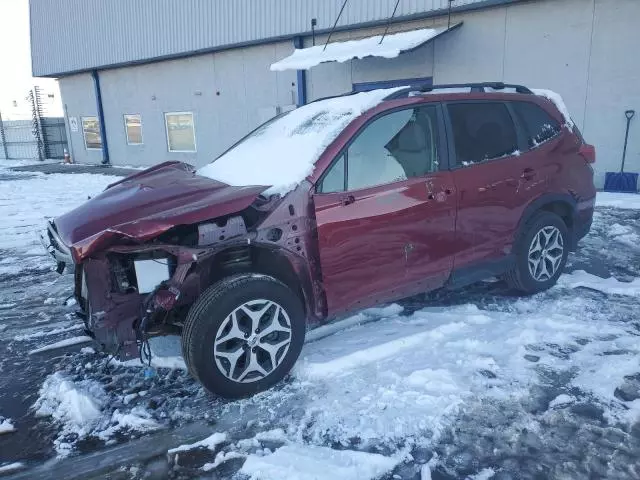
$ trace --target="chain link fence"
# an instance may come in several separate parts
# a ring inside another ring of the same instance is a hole
[[[46,159],[63,159],[64,151],[67,147],[67,140],[64,117],[57,117],[47,116],[46,109],[43,104],[39,87],[34,87],[27,97],[31,110],[31,120],[4,120],[0,111],[0,159],[38,159],[42,161]]]

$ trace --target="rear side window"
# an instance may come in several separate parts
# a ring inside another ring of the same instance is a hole
[[[560,123],[554,119],[543,109],[535,104],[524,102],[514,102],[512,105],[525,131],[529,148],[534,148],[543,143],[551,139],[560,133],[561,129]]]
[[[452,125],[458,167],[511,155],[517,151],[517,137],[515,127],[508,109],[504,103],[481,102],[476,103],[455,103],[447,106]]]

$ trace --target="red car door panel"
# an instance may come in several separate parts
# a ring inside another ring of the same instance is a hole
[[[314,196],[322,275],[330,314],[365,306],[441,286],[449,276],[453,262],[453,244],[455,228],[456,199],[450,172],[438,172],[428,176],[351,192],[320,194]]]
[[[509,253],[512,236],[524,208],[528,202],[524,191],[527,181],[520,177],[523,168],[517,156],[505,158],[458,169],[454,171],[454,178],[458,193],[458,218],[456,227],[457,233],[456,241],[459,250],[455,260],[456,268],[465,266],[475,262],[494,259]]]

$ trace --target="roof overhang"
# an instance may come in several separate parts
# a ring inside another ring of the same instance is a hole
[[[461,26],[463,22],[459,22],[452,25],[414,30],[384,35],[378,35],[359,39],[314,46],[295,50],[293,54],[271,65],[270,69],[274,71],[295,70],[307,70],[322,63],[331,62],[345,62],[350,60],[371,57],[394,58],[403,53],[412,51]]]

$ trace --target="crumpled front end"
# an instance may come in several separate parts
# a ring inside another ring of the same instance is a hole
[[[305,184],[289,194],[285,200],[277,196],[267,198],[258,196],[263,187],[235,187],[227,190],[222,201],[222,187],[214,186],[218,201],[208,206],[200,199],[194,204],[139,219],[128,217],[127,222],[112,226],[87,226],[87,221],[96,224],[96,216],[77,210],[50,222],[45,246],[58,263],[58,271],[75,266],[75,295],[88,333],[108,351],[123,360],[145,355],[148,338],[163,335],[180,335],[190,307],[206,288],[227,276],[246,272],[269,275],[280,280],[300,296],[306,306],[307,320],[316,321],[327,314],[321,288],[308,193],[310,186]]]
[[[144,340],[150,336],[179,333],[179,329],[171,320],[182,307],[188,307],[199,291],[199,286],[192,281],[184,287],[187,274],[198,257],[197,250],[171,246],[159,246],[152,249],[148,247],[122,247],[113,249],[85,260],[75,270],[75,296],[81,308],[87,331],[107,351],[117,355],[121,360],[138,357]]]

